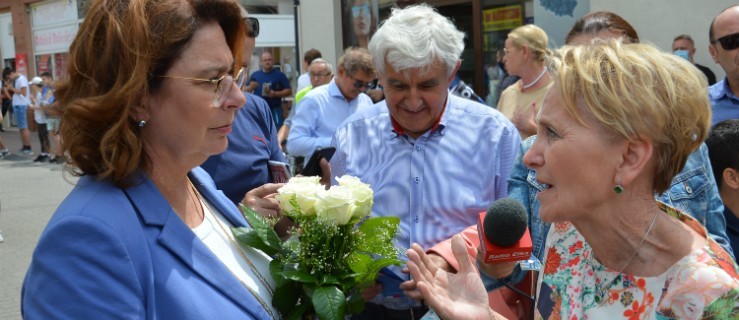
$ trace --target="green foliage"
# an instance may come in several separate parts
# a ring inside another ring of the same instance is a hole
[[[314,290],[312,298],[312,302],[317,315],[321,319],[342,319],[344,318],[346,303],[344,294],[340,289],[335,286],[322,286],[324,287],[319,287]]]
[[[346,225],[333,225],[319,221],[313,216],[301,216],[295,220],[300,226],[287,241],[282,242],[272,228],[272,223],[242,205],[242,210],[252,228],[233,228],[232,231],[240,243],[263,251],[274,259],[270,264],[270,272],[277,285],[272,303],[286,319],[301,319],[303,315],[315,313],[321,320],[342,320],[345,314],[354,314],[362,311],[364,304],[359,289],[374,282],[380,269],[392,265],[399,265],[403,262],[397,258],[398,253],[392,243],[400,221],[397,217],[376,217],[353,221]]]

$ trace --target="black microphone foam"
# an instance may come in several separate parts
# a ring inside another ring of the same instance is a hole
[[[487,239],[493,244],[500,247],[508,247],[513,245],[522,238],[528,226],[528,219],[526,211],[521,203],[511,198],[507,197],[495,201],[487,211],[483,222],[484,232]]]

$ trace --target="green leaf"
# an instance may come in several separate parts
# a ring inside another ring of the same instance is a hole
[[[319,287],[314,290],[312,298],[312,302],[318,317],[322,320],[343,320],[345,312],[346,302],[344,293],[338,288],[334,286],[326,286],[324,287]]]
[[[261,216],[253,210],[240,203],[240,208],[249,225],[255,230],[264,243],[276,251],[280,250],[282,241],[274,230],[272,224],[270,224],[268,220]]]
[[[397,255],[397,251],[391,242],[395,236],[400,220],[398,217],[373,217],[366,220],[359,226],[358,231],[363,235],[363,239],[358,245],[358,250],[362,252],[385,257],[393,257]]]
[[[234,236],[237,242],[244,246],[254,248],[262,251],[269,256],[274,257],[279,251],[279,249],[274,248],[267,244],[263,240],[254,229],[241,227],[237,228],[231,228],[232,233]]]
[[[283,314],[288,314],[297,304],[299,300],[301,291],[299,283],[290,281],[284,285],[276,287],[272,300],[272,305]]]
[[[299,305],[294,307],[287,315],[284,319],[287,320],[302,320],[305,313],[309,308],[309,306],[307,303],[303,303]]]
[[[357,280],[361,284],[366,284],[364,283],[374,282],[380,270],[385,267],[392,265],[401,265],[402,261],[396,258],[379,258],[381,259],[372,260],[368,265],[367,269],[363,275]]]
[[[359,273],[364,273],[367,269],[368,264],[373,259],[369,256],[355,251],[351,253],[347,260],[348,265],[354,272]]]
[[[347,300],[346,311],[347,314],[360,314],[364,309],[365,301],[361,294],[361,290],[354,290],[354,293],[350,295]]]
[[[269,265],[270,273],[276,284],[276,286],[281,286],[286,282],[289,280],[285,279],[282,273],[284,269],[284,264],[280,259],[276,259],[271,261]]]
[[[295,281],[305,283],[318,283],[318,277],[307,272],[303,270],[285,270],[281,272],[281,273],[284,278]]]

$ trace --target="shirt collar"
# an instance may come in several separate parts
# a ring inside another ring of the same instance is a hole
[[[735,100],[739,100],[737,96],[733,94],[729,85],[728,78],[724,78],[721,82],[717,83],[709,88],[709,94],[713,100],[717,100],[725,98],[730,98]]]
[[[350,100],[346,99],[340,89],[336,83],[336,77],[334,77],[328,85],[329,96],[333,97],[344,100],[345,102],[349,103],[359,98],[359,94],[356,99]],[[361,92],[360,95],[362,94]]]

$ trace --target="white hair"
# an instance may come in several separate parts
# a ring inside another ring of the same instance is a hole
[[[321,58],[317,58],[313,60],[312,61],[309,66],[309,68],[315,64],[325,64],[331,73],[332,75],[334,72],[332,64],[325,60]]]
[[[440,61],[446,69],[448,77],[454,70],[464,48],[464,33],[458,30],[449,19],[441,15],[433,8],[425,4],[406,7],[405,9],[393,8],[391,15],[381,26],[377,32],[373,35],[368,47],[376,68],[380,74],[384,74],[385,65],[386,61],[398,72],[420,69],[424,72]]]

